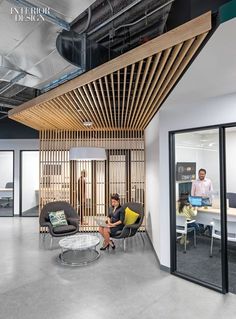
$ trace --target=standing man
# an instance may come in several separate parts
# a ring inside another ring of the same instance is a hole
[[[80,176],[78,180],[78,199],[79,209],[80,219],[81,225],[85,224],[84,219],[85,212],[86,206],[86,171],[84,170],[82,170]]]
[[[198,179],[194,181],[193,181],[192,185],[191,194],[193,196],[210,197],[213,190],[213,186],[211,180],[207,178],[206,177],[206,170],[203,168],[201,168],[198,173]]]

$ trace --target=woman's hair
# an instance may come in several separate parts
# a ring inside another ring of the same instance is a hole
[[[111,199],[118,201],[120,201],[120,197],[119,194],[116,193],[111,195]]]
[[[187,198],[188,200],[188,194],[181,194],[179,200],[179,205],[178,209],[180,213],[183,212],[184,207],[189,205]]]

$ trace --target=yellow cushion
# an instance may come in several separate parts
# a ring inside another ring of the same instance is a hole
[[[134,224],[137,220],[139,218],[139,214],[133,211],[129,208],[127,207],[125,210],[125,217],[124,224],[127,225]]]

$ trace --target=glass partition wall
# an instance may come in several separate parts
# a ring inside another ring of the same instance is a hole
[[[236,167],[235,163],[236,149],[236,127],[225,128],[225,136],[226,172],[226,182],[227,216],[227,247],[228,263],[229,285],[229,291],[236,294]]]
[[[13,216],[14,214],[14,204],[13,206],[14,198],[14,186],[13,182],[14,170],[14,151],[0,151],[0,216],[5,217]]]
[[[171,212],[170,216],[171,224],[171,273],[224,293],[229,291],[236,292],[236,253],[236,214],[234,204],[234,173],[234,154],[236,147],[236,129],[232,129],[232,125],[221,125],[213,127],[183,130],[170,133],[170,202]]]
[[[176,230],[175,228],[176,246],[176,271],[191,278],[208,283],[222,289],[221,260],[221,244],[219,240],[214,241],[214,260],[211,256],[211,242],[212,222],[215,221],[215,227],[218,227],[218,237],[221,229],[217,226],[221,225],[220,202],[220,178],[219,155],[219,129],[203,130],[175,134],[175,143],[174,147],[175,157],[175,163],[174,167],[175,175],[175,201],[174,205]]]
[[[39,215],[39,151],[21,151],[21,176],[20,199],[20,208],[21,216],[28,217],[34,217]]]

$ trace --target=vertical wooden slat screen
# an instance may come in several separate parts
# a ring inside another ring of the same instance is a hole
[[[95,220],[95,216],[106,216],[110,202],[110,195],[116,192],[120,194],[121,202],[134,201],[144,204],[144,132],[136,130],[128,131],[124,130],[104,131],[77,131],[55,130],[46,130],[40,132],[40,208],[42,208],[46,203],[59,200],[70,202],[81,217],[85,217],[81,221],[80,231],[97,231],[97,226]],[[69,161],[69,151],[71,147],[101,147],[106,148],[107,156],[107,161]],[[85,174],[85,190],[82,192],[81,183],[83,174]]]

